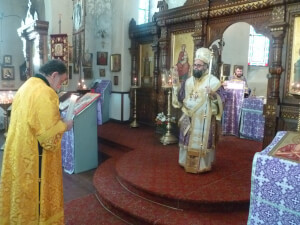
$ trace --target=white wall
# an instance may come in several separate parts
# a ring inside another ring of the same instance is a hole
[[[116,1],[112,1],[113,14],[114,16],[112,19],[112,34],[115,34],[111,37],[112,45],[112,54],[121,54],[121,72],[111,72],[112,80],[114,76],[118,76],[119,82],[119,86],[113,86],[114,91],[126,92],[130,90],[131,82],[131,56],[129,50],[130,46],[129,31],[129,23],[133,17],[137,22],[138,16],[138,0],[120,0]],[[132,7],[128,7],[129,4]]]
[[[233,74],[233,69],[234,65],[243,65],[244,68],[243,73],[244,71],[244,75],[247,79],[248,61],[248,55],[249,39],[250,25],[246,23],[237,23],[228,27],[223,34],[225,45],[223,48],[222,56],[222,60],[224,64],[230,64],[231,66],[231,74]]]
[[[23,18],[25,18],[27,6],[28,1],[10,0],[1,0],[0,3],[0,64],[2,67],[3,59],[4,55],[12,55],[12,62],[11,66],[13,66],[15,74],[14,80],[6,81],[1,79],[1,75],[2,71],[0,71],[0,89],[18,89],[23,82],[20,79],[19,66],[24,63],[25,60],[23,56],[22,49],[23,47],[22,42],[17,33],[17,29],[21,26],[21,22]]]
[[[110,118],[115,120],[124,121],[128,121],[130,118],[130,97],[128,93],[127,93],[123,95],[116,93],[112,93],[111,97],[110,108]],[[123,103],[123,109],[121,109],[122,105],[122,101]],[[123,116],[122,114],[123,111]]]
[[[253,95],[255,90],[255,96],[264,96],[266,99],[267,93],[267,81],[268,83],[267,75],[269,72],[269,67],[254,66],[250,66],[248,70],[248,84],[252,91],[252,93]]]

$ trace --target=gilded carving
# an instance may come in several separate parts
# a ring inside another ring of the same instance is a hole
[[[296,130],[297,126],[297,122],[299,117],[299,109],[297,107],[289,106],[282,106],[281,109],[280,117],[283,119],[284,123],[284,127],[281,129],[288,130]]]
[[[224,15],[237,14],[243,12],[255,11],[256,10],[265,8],[271,5],[272,1],[267,0],[263,0],[263,1],[254,2],[244,1],[240,1],[238,6],[235,2],[233,6],[233,3],[229,4],[228,3],[229,7],[218,9],[220,6],[216,9],[212,8],[212,10],[210,14],[211,17],[224,16]],[[226,6],[228,5],[223,5],[223,7]]]
[[[199,19],[204,19],[208,17],[212,18],[225,16],[232,15],[236,15],[240,16],[241,13],[248,13],[252,11],[255,11],[268,8],[272,5],[274,1],[267,0],[255,1],[250,2],[247,0],[241,0],[243,1],[226,2],[226,3],[211,7],[211,10],[208,12],[207,4],[200,4],[202,3],[206,3],[209,1],[188,1],[184,4],[189,7],[185,7],[178,11],[174,12],[169,12],[167,11],[157,15],[157,21],[159,26],[163,26],[166,24],[168,25],[187,22]],[[196,6],[192,4],[198,4]],[[276,14],[279,15],[279,12]]]
[[[166,38],[167,36],[167,28],[166,27],[162,27],[161,30],[161,38]]]
[[[272,13],[272,22],[274,23],[283,22],[284,20],[285,13],[285,9],[284,6],[277,6],[279,7],[274,7]]]
[[[271,104],[267,104],[266,106],[265,115],[271,117],[276,115],[276,105]]]
[[[195,29],[196,31],[201,33],[202,32],[203,24],[202,26],[202,21],[198,21],[200,20],[196,21],[195,22]]]

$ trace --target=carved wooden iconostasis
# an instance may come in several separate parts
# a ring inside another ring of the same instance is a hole
[[[139,61],[139,65],[141,65],[139,71],[138,79],[140,82],[142,87],[152,87],[154,78],[153,75],[154,70],[153,63],[154,55],[153,53],[151,44],[150,43],[148,44],[141,44],[139,47],[139,56],[140,54]]]
[[[299,86],[300,78],[300,18],[300,4],[292,4],[287,6],[287,10],[286,21],[288,25],[288,29],[285,36],[286,44],[286,57],[284,57],[283,62],[285,66],[285,78],[282,83],[282,100],[280,113],[279,128],[281,130],[297,130],[297,121],[299,118],[299,106],[300,90]]]
[[[181,47],[187,49],[190,66],[193,64],[193,55],[195,50],[200,47],[210,47],[214,44],[216,63],[219,67],[217,77],[219,77],[222,65],[222,40],[224,31],[230,26],[239,22],[244,22],[254,27],[255,31],[268,37],[270,41],[269,58],[269,73],[267,77],[266,93],[267,99],[264,108],[265,123],[263,148],[271,142],[278,130],[296,130],[299,107],[299,99],[290,93],[291,79],[298,81],[293,74],[299,68],[297,63],[300,56],[299,47],[300,38],[297,31],[300,25],[298,21],[300,14],[300,3],[296,0],[281,1],[277,0],[198,0],[187,0],[183,6],[169,10],[167,4],[164,0],[158,3],[159,12],[154,15],[153,22],[137,26],[132,20],[129,30],[131,40],[132,70],[131,75],[133,79],[141,65],[140,55],[136,53],[137,46],[147,39],[146,43],[151,44],[154,54],[154,62],[151,66],[154,72],[154,81],[152,87],[142,87],[138,90],[137,99],[143,102],[148,95],[146,103],[137,104],[137,117],[140,122],[154,123],[155,115],[162,111],[166,112],[165,108],[167,99],[165,93],[161,90],[160,72],[166,69],[168,70],[177,63]],[[150,105],[147,116],[144,108],[140,104]],[[180,35],[186,35],[183,39]]]
[[[134,85],[136,80],[136,84],[141,87],[136,89],[138,98],[137,99],[137,118],[139,118],[140,122],[147,124],[153,124],[153,118],[155,118],[157,110],[157,103],[156,105],[158,82],[158,55],[157,57],[158,51],[157,45],[158,33],[158,28],[155,23],[151,23],[140,25],[136,25],[136,21],[132,20],[129,27],[129,32],[131,40],[131,46],[130,50],[131,56],[131,84]],[[133,93],[130,94],[133,96]],[[131,101],[132,103],[135,101]]]

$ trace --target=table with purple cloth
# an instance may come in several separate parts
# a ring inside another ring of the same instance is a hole
[[[97,121],[98,125],[101,125],[109,120],[109,107],[110,97],[112,89],[112,84],[110,80],[96,80],[95,84],[94,85],[94,91],[101,94],[99,99],[98,100],[99,104],[97,107],[97,116],[98,120]]]
[[[269,154],[277,144],[280,143],[287,133],[287,131],[279,131],[277,134],[269,146],[268,146],[262,151],[255,154],[253,161],[251,179],[250,209],[248,219],[248,225],[257,225],[261,224],[276,225],[300,225],[300,164],[294,161],[273,156]]]
[[[240,137],[258,141],[262,141],[263,140],[265,119],[263,115],[263,98],[253,97],[249,97],[251,98],[245,98],[243,102],[243,105],[241,110],[240,129]]]
[[[225,89],[224,94],[225,102],[223,115],[222,122],[222,134],[225,135],[230,135],[239,136],[239,128],[240,114],[243,103],[244,97],[244,90],[243,85],[241,89]]]

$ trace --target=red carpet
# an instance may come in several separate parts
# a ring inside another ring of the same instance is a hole
[[[126,224],[117,218],[112,216],[110,213],[103,209],[96,197],[96,196],[92,194],[85,197],[81,198],[80,199],[71,201],[65,204],[65,224],[70,225],[85,225],[83,224],[90,225],[122,225]]]
[[[217,148],[216,161],[211,172],[198,175],[185,173],[183,168],[178,165],[178,145],[172,145],[164,146],[159,142],[159,138],[151,127],[129,128],[128,124],[122,124],[110,122],[99,127],[98,131],[101,143],[99,147],[101,151],[111,157],[99,166],[94,175],[94,184],[97,190],[97,195],[101,202],[112,212],[118,215],[131,224],[168,224],[184,225],[189,224],[206,225],[245,225],[247,220],[250,191],[251,164],[254,153],[261,150],[261,143],[229,136],[220,138]],[[89,223],[66,223],[69,224],[105,224],[95,219]],[[106,224],[121,224],[110,221]],[[75,203],[68,205],[73,208]],[[95,209],[101,207],[99,203]],[[83,200],[83,205],[88,202]]]

